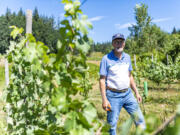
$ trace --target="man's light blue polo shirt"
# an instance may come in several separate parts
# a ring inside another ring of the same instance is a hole
[[[130,84],[130,79],[129,74],[130,76],[129,72],[133,70],[132,69],[131,59],[129,55],[123,51],[121,59],[117,57],[114,55],[114,51],[112,50],[111,52],[103,57],[100,64],[100,75],[106,76],[106,85],[110,87],[110,88],[114,88],[120,90],[124,89],[129,88]]]

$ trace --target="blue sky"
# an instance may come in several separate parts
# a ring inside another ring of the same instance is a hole
[[[94,29],[90,31],[90,37],[92,37],[95,42],[102,42],[111,41],[112,34],[119,33],[123,33],[126,38],[129,34],[128,27],[133,23],[135,23],[134,9],[135,5],[140,3],[144,3],[148,5],[148,11],[149,15],[153,18],[153,23],[157,24],[163,30],[167,32],[171,32],[174,26],[180,30],[180,0],[123,0],[87,0],[82,7],[84,14],[88,15],[90,21],[92,22]],[[63,19],[62,16],[64,12],[63,5],[60,0],[0,0],[0,14],[5,14],[7,7],[13,12],[17,12],[22,6],[23,11],[26,11],[28,8],[33,10],[36,6],[41,15],[53,16],[56,18]],[[84,0],[80,0],[81,2]]]

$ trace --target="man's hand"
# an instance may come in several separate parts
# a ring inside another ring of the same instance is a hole
[[[99,80],[100,84],[100,88],[102,99],[102,108],[106,111],[110,111],[111,110],[111,106],[109,102],[106,97],[106,85],[105,84],[106,76],[102,76],[101,74],[100,78],[100,82]]]
[[[139,93],[136,93],[136,96],[138,103],[142,102],[142,98]]]
[[[132,72],[129,72],[130,76],[130,85],[134,92],[135,92],[138,103],[142,102],[142,98],[139,93],[137,88],[133,77],[131,73]]]
[[[110,111],[111,110],[111,106],[108,100],[106,99],[104,100],[103,101],[102,106],[105,111]]]

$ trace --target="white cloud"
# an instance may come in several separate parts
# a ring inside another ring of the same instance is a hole
[[[97,16],[95,17],[87,19],[91,22],[95,21],[99,21],[103,19],[105,17],[103,16]]]
[[[120,29],[124,29],[130,27],[134,24],[136,23],[126,23],[124,24],[115,24],[115,27],[120,30]]]
[[[120,24],[115,24],[115,27],[120,30],[120,29],[124,29],[130,27],[134,24],[135,26],[135,23],[133,22],[128,22],[130,23]],[[159,19],[155,19],[151,21],[154,23],[155,23],[167,21],[172,20],[172,18],[161,18]]]
[[[135,7],[136,9],[141,8],[141,5],[140,4],[136,4]]]
[[[62,20],[64,17],[64,13],[62,13],[59,15]]]
[[[152,20],[153,23],[162,22],[172,20],[172,18],[159,18],[161,19],[156,19]]]
[[[95,34],[95,31],[90,31],[89,33],[93,35]]]

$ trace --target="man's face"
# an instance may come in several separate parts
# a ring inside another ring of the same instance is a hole
[[[113,45],[115,51],[119,53],[122,52],[125,46],[125,41],[122,39],[116,39],[112,41],[112,45]]]

